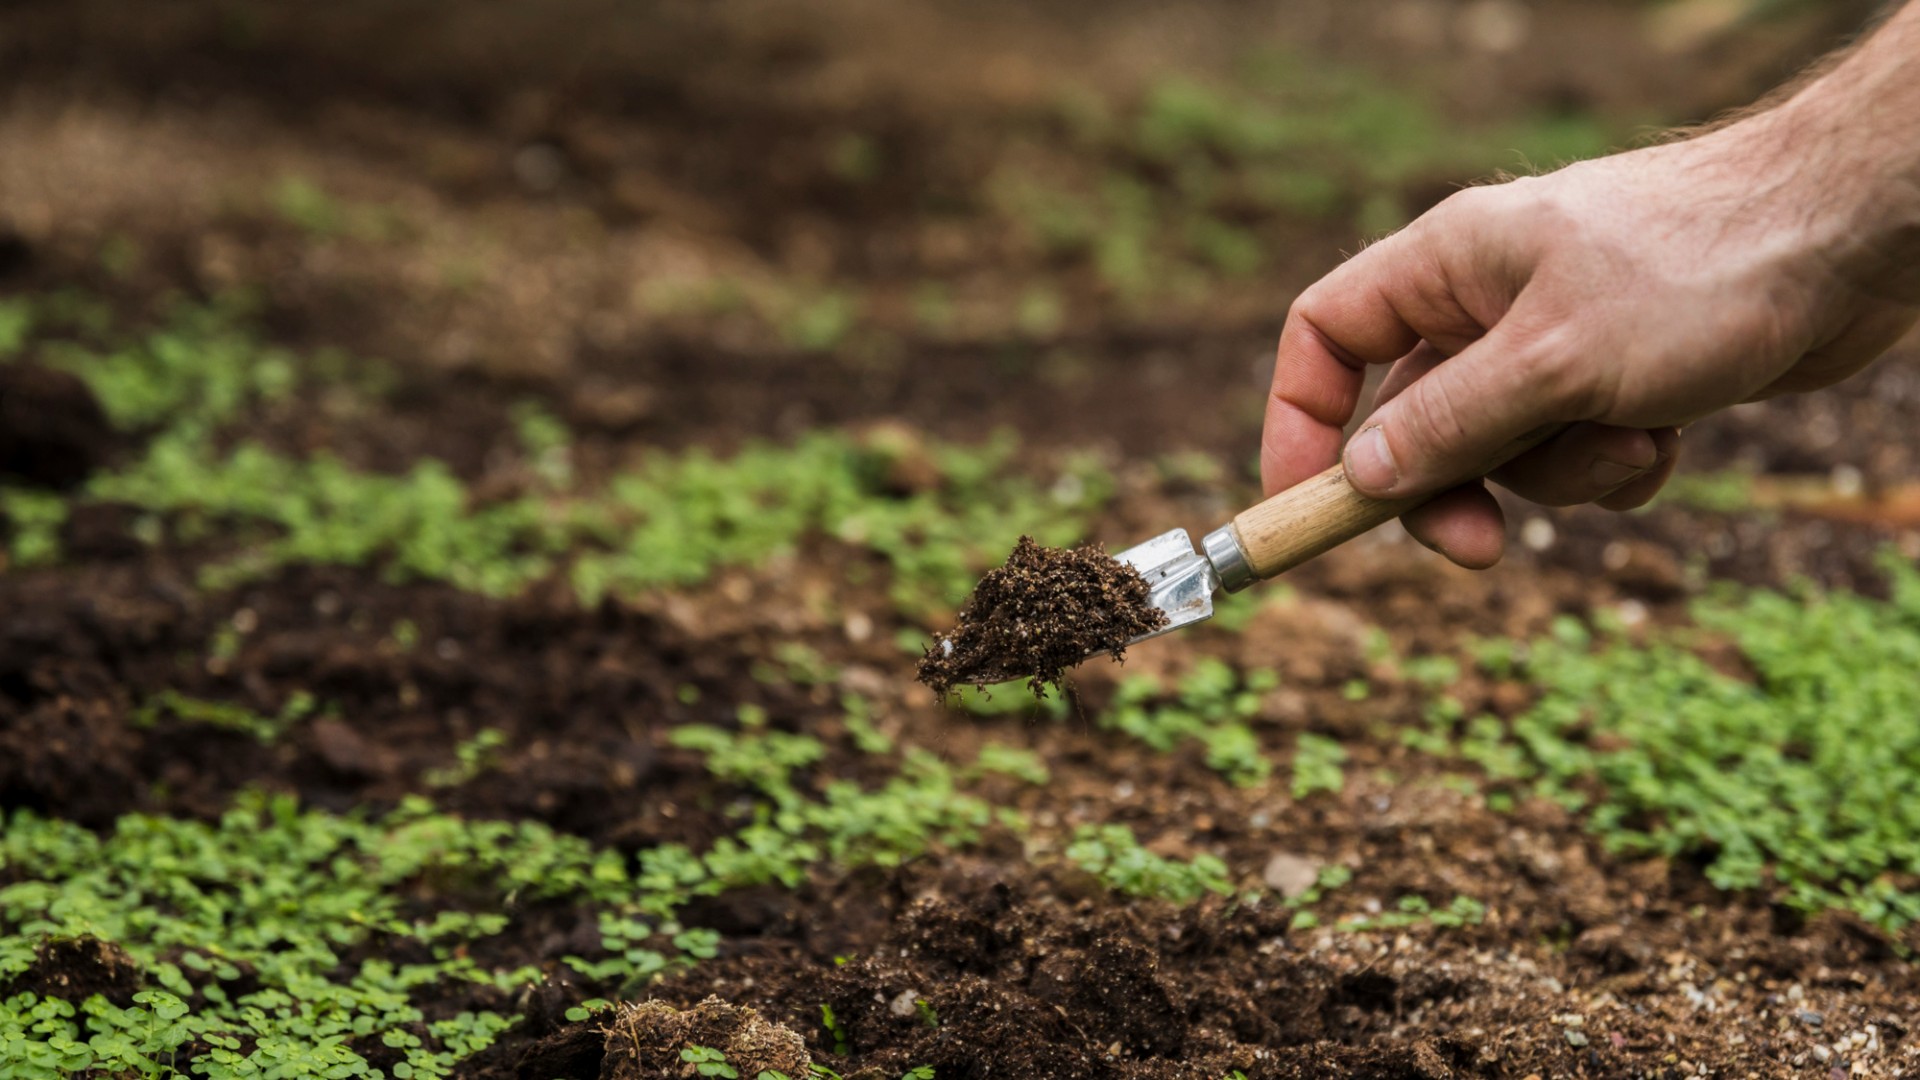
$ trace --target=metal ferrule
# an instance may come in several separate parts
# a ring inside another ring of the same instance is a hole
[[[1233,524],[1229,523],[1206,534],[1202,542],[1202,550],[1217,574],[1222,590],[1228,593],[1238,592],[1253,584],[1256,579]]]

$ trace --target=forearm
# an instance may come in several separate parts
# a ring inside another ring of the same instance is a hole
[[[1838,64],[1802,87],[1773,111],[1756,118],[1796,161],[1794,166],[1805,175],[1809,214],[1826,215],[1824,226],[1835,233],[1831,255],[1836,270],[1857,286],[1891,299],[1920,304],[1920,1],[1905,4]]]

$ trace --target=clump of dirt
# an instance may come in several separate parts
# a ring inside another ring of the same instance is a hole
[[[69,373],[28,363],[0,364],[0,473],[34,484],[57,488],[76,487],[104,458],[115,441],[104,411],[85,383]]]
[[[1067,669],[1104,650],[1120,661],[1128,641],[1167,625],[1168,615],[1149,603],[1150,586],[1138,571],[1106,554],[1097,543],[1070,549],[1048,548],[1023,535],[1004,565],[986,574],[962,607],[954,630],[936,637],[919,664],[917,678],[942,696],[959,685],[983,685],[1025,676],[1034,695],[1044,698],[1048,684],[1058,687]]]
[[[97,993],[118,1007],[127,1007],[144,983],[144,977],[138,965],[118,946],[90,935],[73,938],[52,938],[44,940],[36,947],[32,964],[4,987],[6,995],[28,991],[44,997],[58,997],[79,1004]]]
[[[808,1076],[812,1062],[801,1036],[785,1026],[765,1020],[755,1009],[740,1007],[710,996],[684,1012],[658,1000],[625,1005],[607,1028],[601,1076],[611,1080],[703,1075],[695,1063],[684,1060],[681,1052],[694,1048],[708,1048],[725,1054],[726,1063],[741,1076],[757,1076],[769,1070],[793,1077]]]

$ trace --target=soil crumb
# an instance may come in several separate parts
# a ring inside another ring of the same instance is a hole
[[[682,1056],[682,1051],[703,1049],[724,1053],[724,1063],[740,1076],[755,1077],[772,1070],[796,1078],[810,1075],[811,1060],[801,1036],[787,1027],[764,1019],[755,1009],[732,1005],[716,997],[707,997],[691,1009],[682,1011],[658,1000],[624,1006],[606,1031],[605,1054],[601,1076],[607,1080],[650,1080],[661,1077],[715,1075]]]
[[[1103,650],[1122,660],[1126,642],[1167,625],[1168,615],[1149,603],[1150,586],[1138,571],[1106,554],[1097,543],[1072,549],[1046,548],[1023,535],[1004,565],[986,574],[962,607],[954,630],[936,637],[919,664],[917,679],[943,696],[957,686],[988,684],[1025,676],[1034,695],[1044,698],[1046,685],[1059,686],[1066,669]]]

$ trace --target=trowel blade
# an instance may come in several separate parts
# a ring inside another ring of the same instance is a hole
[[[1209,619],[1214,611],[1212,597],[1219,587],[1219,578],[1210,561],[1196,549],[1186,529],[1175,529],[1116,554],[1115,558],[1132,566],[1146,579],[1150,587],[1150,603],[1169,615],[1167,625],[1128,641],[1130,645]]]

